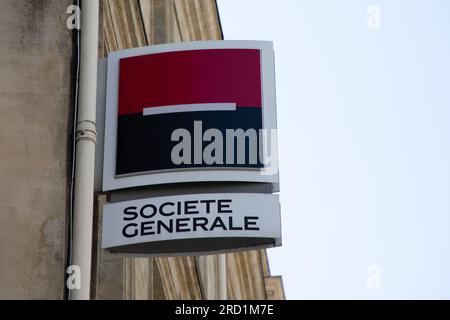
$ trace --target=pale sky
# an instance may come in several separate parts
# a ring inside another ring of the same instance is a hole
[[[274,40],[276,59],[278,125],[280,132],[280,162],[283,235],[284,247],[269,250],[271,273],[283,276],[287,299],[345,299],[450,298],[450,1],[444,0],[218,0],[225,40]],[[380,15],[367,25],[369,5],[377,5]]]

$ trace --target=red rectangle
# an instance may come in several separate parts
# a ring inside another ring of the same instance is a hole
[[[237,107],[262,107],[261,71],[261,54],[259,49],[210,49],[208,50],[193,50],[151,54],[121,59],[120,64],[119,87],[119,115],[142,113],[144,108],[156,107],[185,104],[214,103],[236,103]]]

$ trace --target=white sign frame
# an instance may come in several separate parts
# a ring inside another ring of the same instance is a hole
[[[268,41],[201,41],[187,43],[165,44],[132,49],[110,53],[108,57],[107,87],[104,146],[103,183],[103,192],[136,187],[174,183],[207,182],[246,182],[269,183],[278,186],[279,181],[278,166],[278,150],[273,151],[277,153],[271,157],[276,160],[276,170],[272,172],[265,172],[260,170],[230,169],[191,168],[184,170],[171,170],[118,177],[115,173],[116,168],[118,105],[119,61],[123,58],[158,53],[180,51],[210,49],[257,49],[261,51],[262,89],[263,129],[267,129],[269,134],[277,129],[274,59],[273,43]]]
[[[103,208],[103,225],[102,248],[114,251],[115,248],[124,248],[136,245],[142,245],[151,246],[163,242],[170,243],[167,255],[185,255],[199,252],[188,252],[181,250],[186,240],[194,240],[207,241],[213,239],[221,239],[220,248],[215,248],[211,252],[235,251],[241,248],[246,248],[245,239],[272,239],[271,244],[257,244],[258,248],[281,246],[281,220],[279,196],[275,194],[233,193],[210,193],[208,194],[196,194],[156,197],[106,204]],[[237,225],[247,216],[258,217],[257,223],[253,224],[260,230],[218,230],[208,231],[200,230],[167,234],[139,235],[132,238],[127,238],[121,233],[128,224],[136,224],[133,228],[139,229],[140,223],[151,221],[156,218],[166,223],[171,219],[176,219],[189,217],[202,219],[207,218],[210,222],[220,216],[225,222],[231,217],[237,219]],[[164,203],[171,202],[175,204],[172,208],[176,213],[176,202],[184,203],[188,201],[211,200],[226,199],[232,201],[227,209],[232,209],[233,213],[217,213],[217,204],[211,204],[211,212],[206,212],[206,207],[199,204],[198,214],[180,215],[174,214],[168,218],[157,213],[148,220],[140,216],[131,221],[123,219],[129,216],[124,213],[126,208],[134,207],[133,211],[137,212],[142,208],[151,204],[157,207]],[[244,239],[238,248],[222,249],[227,247],[227,240],[232,238]]]

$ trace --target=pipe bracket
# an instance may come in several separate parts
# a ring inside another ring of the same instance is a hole
[[[75,134],[75,141],[77,142],[83,140],[87,140],[91,141],[95,143],[97,142],[97,135],[96,126],[95,122],[87,120],[85,120],[77,123],[77,130]]]

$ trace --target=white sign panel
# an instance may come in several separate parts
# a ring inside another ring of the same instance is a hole
[[[115,52],[108,55],[107,87],[104,152],[103,191],[107,191],[152,185],[189,182],[254,182],[278,184],[278,170],[274,56],[273,43],[261,41],[206,41],[198,42],[158,45]]]
[[[115,203],[105,205],[103,211],[103,234],[102,247],[113,252],[153,254],[188,254],[198,252],[229,251],[242,248],[271,247],[281,245],[281,230],[279,196],[270,194],[197,194],[191,195],[161,197]]]

